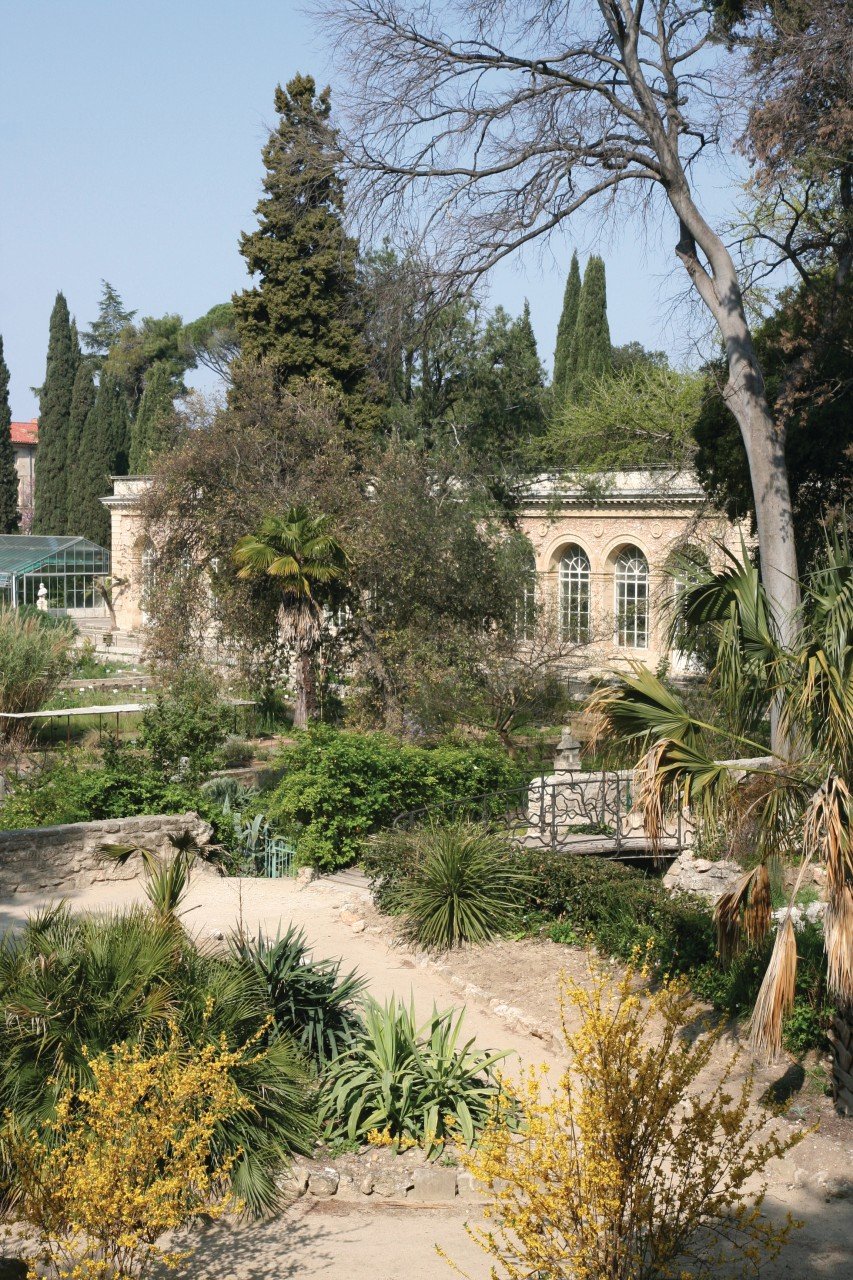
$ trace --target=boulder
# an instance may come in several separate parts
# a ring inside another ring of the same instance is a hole
[[[682,892],[692,893],[705,897],[713,904],[725,893],[731,889],[744,872],[738,863],[727,860],[712,861],[707,859],[694,857],[689,853],[683,852],[673,863],[663,878],[663,884],[671,893]]]

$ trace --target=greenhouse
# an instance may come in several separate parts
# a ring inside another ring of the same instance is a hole
[[[102,597],[96,587],[96,582],[110,574],[110,555],[108,551],[83,537],[61,537],[18,535],[0,535],[0,603],[13,606],[30,605],[57,611],[100,609],[103,605]]]

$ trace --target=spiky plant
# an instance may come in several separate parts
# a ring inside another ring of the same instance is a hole
[[[412,872],[396,892],[397,902],[405,917],[407,931],[411,939],[429,950],[444,950],[465,943],[481,943],[509,931],[517,924],[529,877],[510,852],[505,838],[474,823],[462,821],[444,825],[432,824],[410,833]]]
[[[294,724],[304,728],[316,714],[314,658],[322,633],[323,605],[333,604],[347,575],[349,564],[346,554],[332,533],[330,517],[322,514],[313,514],[305,507],[293,506],[282,517],[266,516],[256,532],[243,537],[236,544],[233,555],[241,578],[265,579],[279,598],[279,620],[283,639],[292,647],[295,657],[296,702]]]
[[[755,831],[759,864],[721,898],[715,911],[722,955],[765,937],[772,924],[767,863],[771,858],[794,855],[800,859],[799,873],[751,1019],[751,1038],[757,1051],[771,1057],[780,1049],[783,1019],[793,1004],[797,952],[790,912],[808,866],[818,861],[825,869],[827,900],[824,928],[828,985],[838,1006],[834,1084],[837,1106],[853,1114],[853,1083],[849,1063],[853,1009],[853,858],[851,786],[853,779],[853,557],[849,538],[842,533],[828,540],[821,561],[802,583],[802,602],[794,645],[783,645],[776,632],[758,572],[745,556],[683,594],[677,626],[715,632],[718,650],[713,677],[722,712],[720,725],[696,719],[679,696],[641,665],[595,696],[595,707],[608,731],[634,742],[643,753],[638,768],[639,794],[650,835],[660,834],[667,813],[686,805],[699,817],[734,824],[747,819]],[[753,732],[761,718],[774,717],[788,746],[786,756],[772,756]],[[743,761],[720,761],[715,746],[733,737]],[[733,736],[730,725],[739,721],[742,730]]]

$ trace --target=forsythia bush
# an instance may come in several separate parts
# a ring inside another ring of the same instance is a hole
[[[519,1091],[526,1120],[520,1133],[512,1134],[497,1112],[475,1149],[462,1156],[467,1168],[491,1190],[493,1226],[468,1228],[480,1245],[499,1262],[491,1276],[522,1280],[538,1275],[553,1280],[689,1280],[726,1274],[726,1264],[735,1261],[738,1274],[754,1274],[760,1262],[778,1253],[794,1224],[774,1226],[761,1213],[763,1195],[749,1190],[750,1179],[802,1137],[758,1136],[767,1117],[750,1115],[751,1075],[737,1091],[728,1092],[737,1053],[728,1063],[717,1086],[701,1095],[692,1087],[709,1062],[717,1037],[713,1033],[691,1040],[682,1033],[694,1007],[682,980],[667,981],[646,1000],[637,993],[638,973],[631,969],[616,985],[599,969],[589,990],[567,981],[563,994],[563,1028],[571,1066],[553,1091],[542,1071],[528,1073]],[[580,1015],[579,1030],[568,1031],[568,1008]]]
[[[228,1050],[223,1044],[186,1049],[174,1027],[170,1039],[147,1051],[138,1045],[121,1045],[90,1060],[93,1084],[62,1095],[53,1117],[33,1130],[8,1122],[6,1144],[17,1169],[16,1217],[35,1234],[35,1244],[29,1260],[31,1276],[45,1264],[59,1280],[135,1280],[153,1263],[175,1269],[191,1252],[160,1247],[157,1238],[203,1215],[216,1218],[235,1205],[229,1189],[230,1160],[220,1161],[215,1173],[211,1172],[211,1148],[217,1126],[250,1106],[228,1075],[244,1054]]]

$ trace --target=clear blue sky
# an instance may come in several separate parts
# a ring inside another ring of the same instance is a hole
[[[94,317],[103,276],[140,315],[175,312],[190,320],[246,284],[247,278],[237,247],[240,230],[251,228],[261,180],[260,151],[268,126],[276,122],[271,102],[275,84],[302,70],[329,79],[330,64],[319,23],[293,0],[4,0],[0,60],[0,325],[10,370],[13,417],[27,419],[38,413],[31,387],[43,380],[49,316],[57,290],[62,289],[81,328]],[[661,306],[660,278],[671,276],[675,227],[666,226],[642,249],[629,226],[618,242],[600,246],[608,266],[609,312],[614,342],[637,339],[679,357],[685,353]],[[490,285],[490,300],[517,313],[527,295],[543,359],[550,363],[570,249],[554,245],[551,253],[502,267]]]

